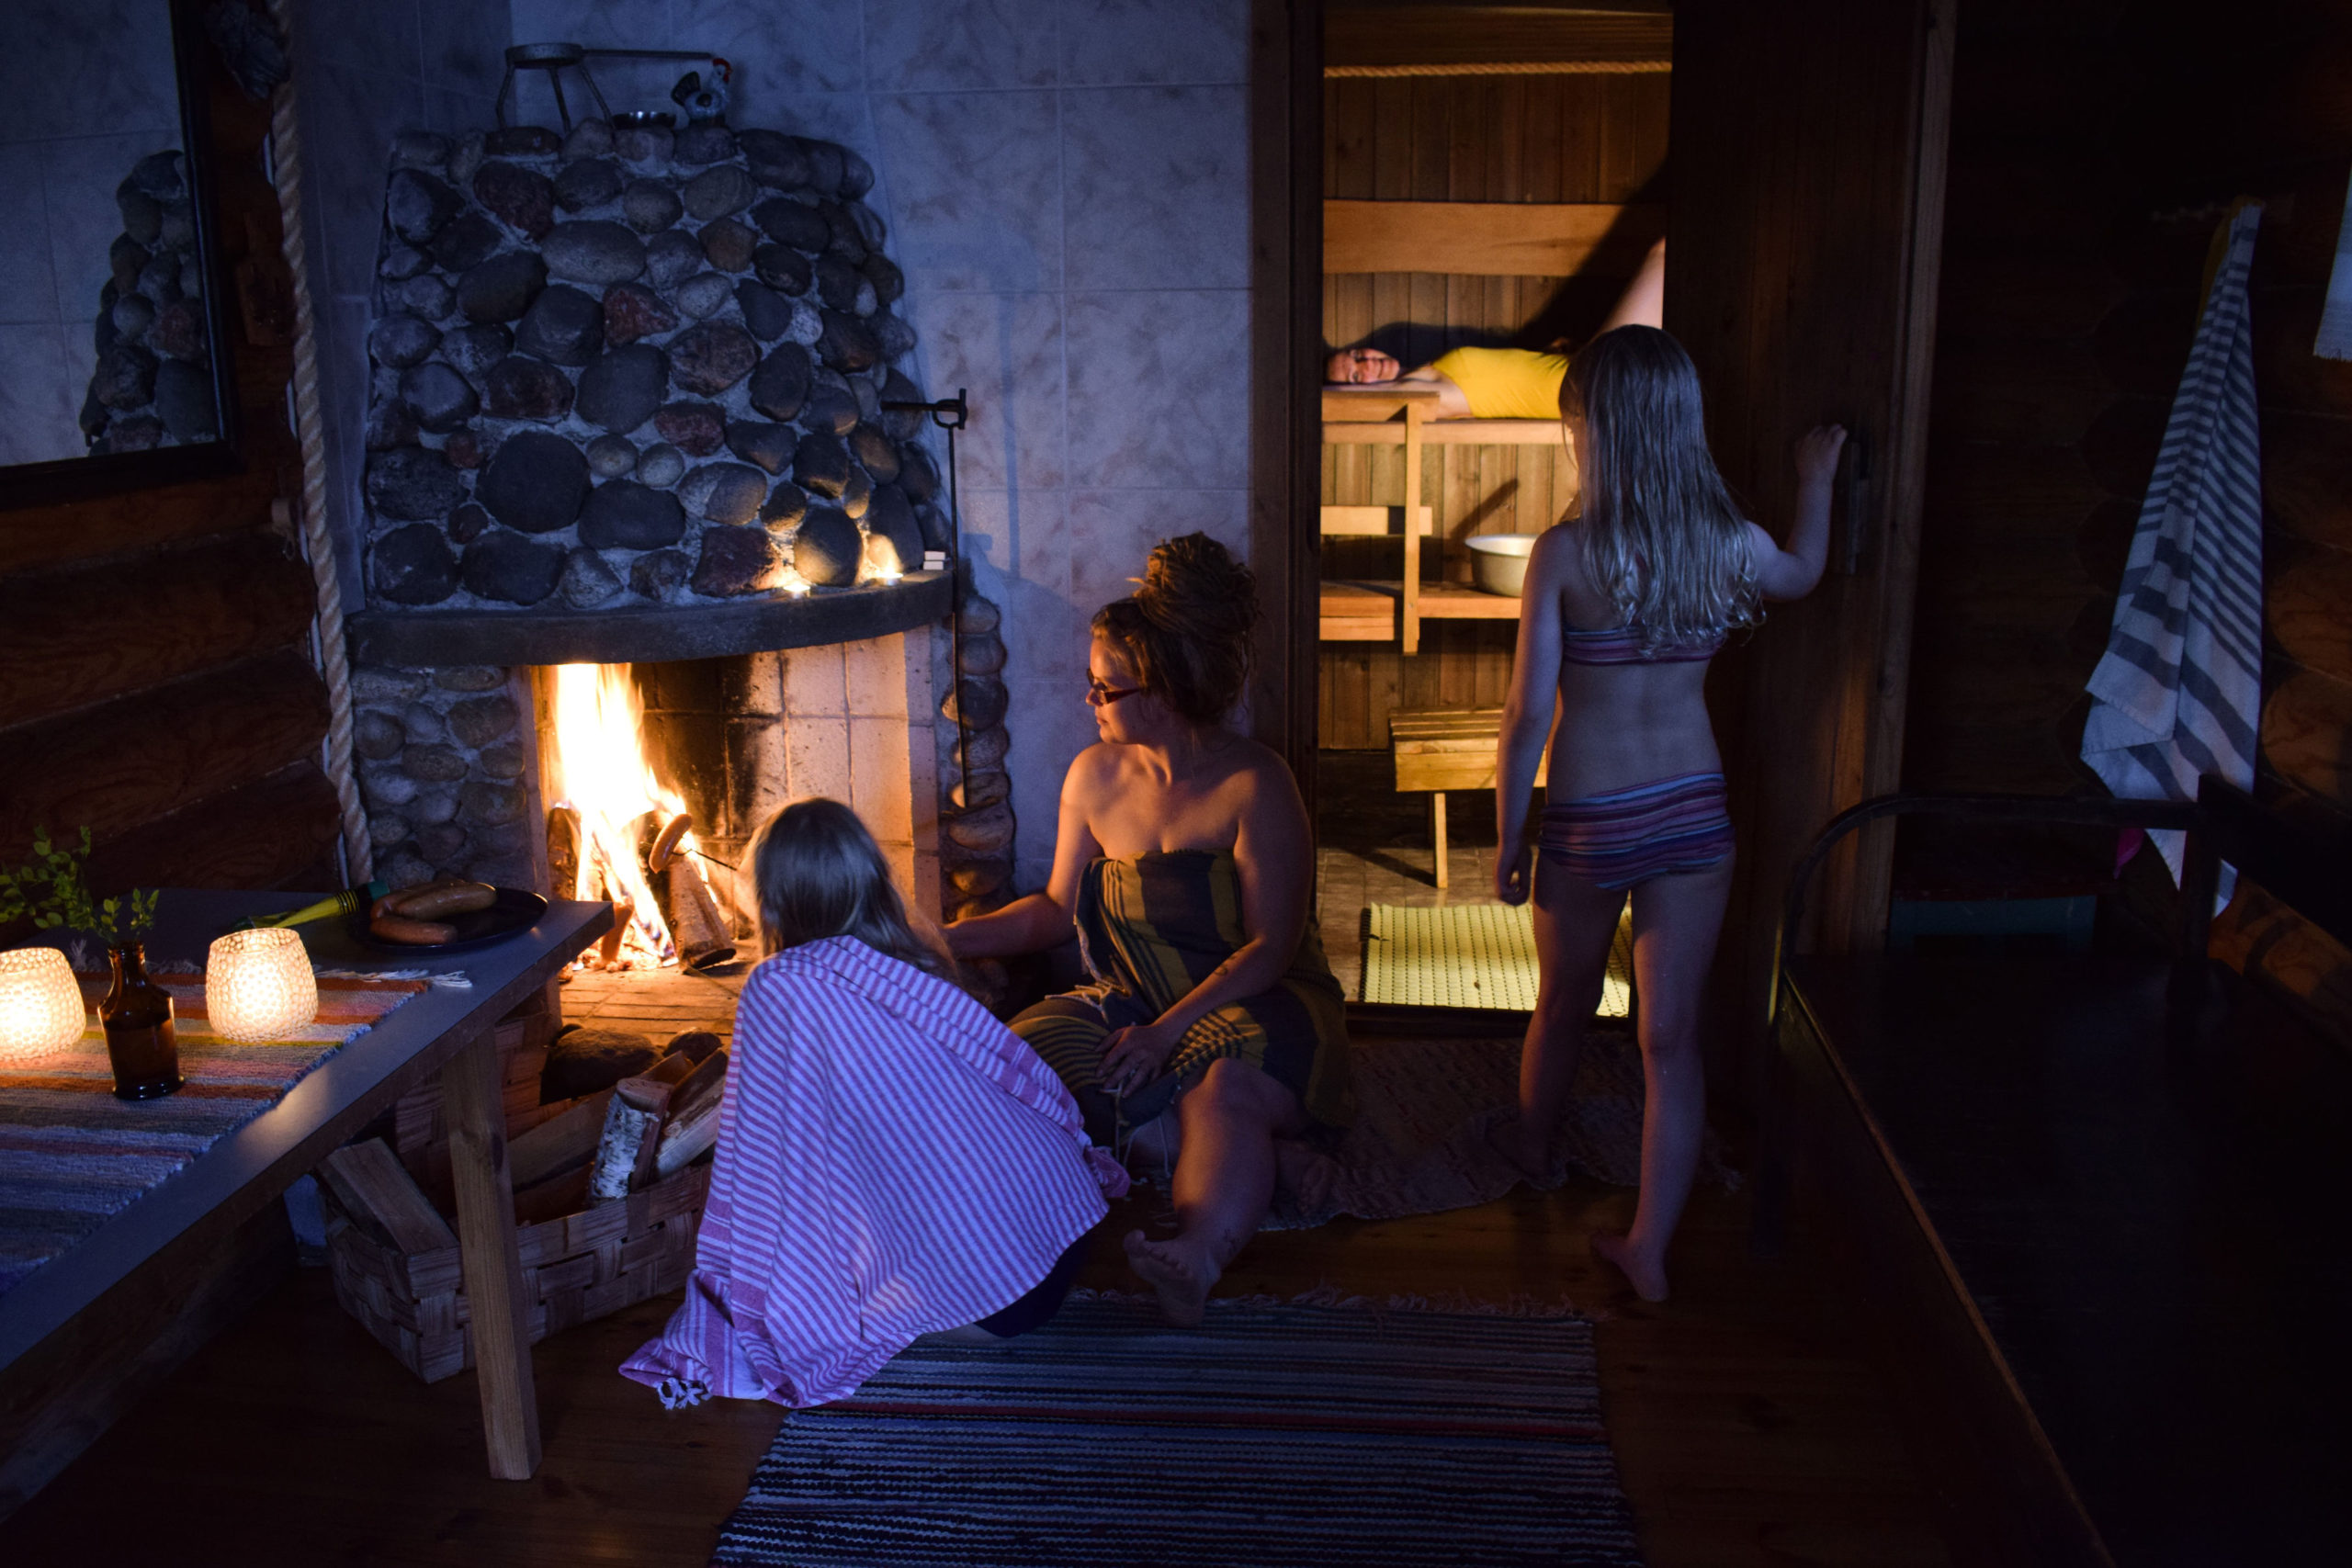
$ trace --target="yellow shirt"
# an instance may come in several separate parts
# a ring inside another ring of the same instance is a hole
[[[1464,394],[1474,418],[1559,419],[1558,393],[1566,371],[1567,358],[1561,355],[1521,350],[1463,347],[1448,352],[1431,363],[1430,368],[1454,382]]]

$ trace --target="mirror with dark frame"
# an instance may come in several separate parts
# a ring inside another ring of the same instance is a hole
[[[199,477],[235,468],[234,386],[224,324],[227,287],[213,231],[200,0],[7,0],[0,6],[0,507],[33,504]]]

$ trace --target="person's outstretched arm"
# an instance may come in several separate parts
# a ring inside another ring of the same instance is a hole
[[[1767,600],[1788,601],[1804,596],[1819,582],[1826,564],[1834,479],[1847,434],[1842,425],[1816,426],[1797,442],[1795,516],[1787,547],[1781,548],[1762,527],[1751,522],[1748,525],[1757,565],[1758,592]]]
[[[1538,539],[1528,564],[1510,689],[1501,722],[1496,767],[1498,840],[1495,888],[1498,897],[1510,906],[1524,903],[1532,889],[1526,850],[1528,818],[1536,774],[1556,711],[1562,646],[1561,591],[1573,562],[1574,541],[1568,527],[1554,526]]]
[[[998,911],[956,921],[944,929],[947,946],[956,958],[966,961],[1012,956],[1053,948],[1072,936],[1080,880],[1087,865],[1102,852],[1091,828],[1091,776],[1096,768],[1092,747],[1071,763],[1061,791],[1055,862],[1046,890],[1017,898]]]

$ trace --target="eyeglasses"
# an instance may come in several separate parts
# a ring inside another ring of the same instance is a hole
[[[1108,706],[1141,692],[1141,687],[1124,688],[1109,686],[1096,679],[1090,677],[1087,683],[1087,701],[1091,705]]]

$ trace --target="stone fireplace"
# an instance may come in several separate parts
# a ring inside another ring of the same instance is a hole
[[[991,604],[954,592],[955,541],[920,411],[924,395],[899,367],[915,337],[891,310],[903,287],[879,219],[860,201],[873,176],[857,156],[832,143],[701,122],[679,130],[586,121],[568,131],[514,127],[458,139],[413,132],[399,139],[387,187],[373,324],[365,480],[368,608],[350,619],[356,762],[378,874],[401,886],[446,873],[551,890],[548,827],[553,667],[625,666],[650,773],[693,819],[696,863],[737,935],[752,933],[755,906],[737,876],[751,831],[778,805],[817,794],[845,800],[865,817],[918,903],[935,911],[993,900],[1010,880],[1003,654]],[[951,606],[959,609],[964,681],[958,688]]]

